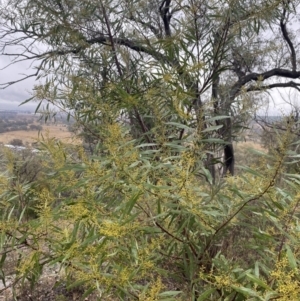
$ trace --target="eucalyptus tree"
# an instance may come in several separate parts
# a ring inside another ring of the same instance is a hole
[[[167,141],[179,141],[194,130],[207,149],[207,165],[214,163],[217,151],[221,150],[224,164],[223,173],[234,173],[234,159],[233,140],[237,137],[240,126],[257,105],[256,94],[278,87],[290,87],[298,89],[299,70],[297,53],[299,46],[291,25],[298,21],[297,1],[272,1],[268,0],[240,1],[157,0],[153,1],[115,0],[94,1],[58,0],[45,1],[35,0],[3,0],[1,6],[1,54],[10,57],[15,64],[24,60],[32,61],[33,72],[12,82],[2,83],[3,88],[31,77],[41,80],[41,84],[35,88],[33,98],[50,102],[61,108],[75,114],[89,141],[96,142],[102,140],[97,129],[103,119],[119,119],[130,127],[133,136],[158,148]],[[164,131],[164,139],[159,138]]]

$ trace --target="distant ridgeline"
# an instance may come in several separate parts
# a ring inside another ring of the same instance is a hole
[[[260,121],[268,123],[276,123],[281,122],[285,120],[285,118],[289,117],[289,115],[282,115],[266,116],[259,116],[259,115],[254,118],[258,121]],[[300,118],[298,117],[300,116],[290,116],[293,117],[296,119]]]
[[[34,114],[33,112],[29,111],[12,110],[0,110],[0,115],[9,115],[24,114]]]
[[[0,114],[0,133],[5,133],[5,132],[22,130],[27,131],[38,131],[42,130],[42,126],[43,122],[40,122],[40,124],[36,124],[37,120],[35,116],[27,116],[23,115],[19,117],[17,114]]]

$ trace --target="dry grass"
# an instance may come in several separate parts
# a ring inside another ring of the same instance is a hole
[[[7,144],[12,140],[15,139],[20,139],[22,140],[24,144],[31,144],[32,142],[36,142],[41,135],[46,136],[60,140],[65,143],[79,144],[80,142],[77,137],[77,140],[72,133],[67,130],[67,128],[62,125],[51,125],[47,126],[43,125],[43,130],[39,132],[39,131],[36,130],[32,131],[26,131],[22,130],[6,132],[4,133],[0,133],[0,143]]]
[[[252,149],[264,152],[267,152],[267,150],[259,143],[251,141],[247,141],[245,142],[239,142],[235,144],[235,147],[238,149],[242,151],[246,149]]]
[[[246,142],[239,142],[234,144],[235,154],[236,171],[237,175],[240,172],[239,167],[240,166],[258,167],[260,163],[261,157],[262,156],[257,153],[254,152],[256,151],[267,154],[268,150],[263,147],[260,143],[252,141],[248,141]]]

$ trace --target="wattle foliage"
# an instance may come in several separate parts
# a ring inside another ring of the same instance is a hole
[[[297,175],[284,174],[284,163],[289,145],[288,133],[281,144],[282,154],[273,159],[263,154],[256,170],[245,168],[240,176],[226,178],[218,184],[213,184],[201,160],[201,134],[196,142],[188,137],[184,147],[174,143],[166,143],[159,148],[155,145],[137,144],[125,127],[117,123],[107,123],[105,135],[94,156],[89,158],[81,147],[69,147],[50,139],[43,142],[43,173],[36,182],[21,181],[11,167],[16,159],[14,154],[8,154],[7,161],[9,173],[1,176],[1,239],[3,280],[6,274],[3,265],[11,252],[23,250],[15,267],[17,279],[28,279],[33,285],[43,272],[46,265],[60,264],[71,287],[84,287],[87,295],[97,289],[104,300],[112,296],[119,300],[240,300],[297,300],[299,293],[298,259],[299,255],[299,180]],[[30,208],[36,216],[29,218],[26,213]],[[298,155],[289,154],[297,160]],[[24,204],[20,213],[20,202]]]
[[[298,144],[293,133],[297,120],[288,119],[276,145],[277,152],[256,154],[257,162],[250,161],[252,166],[240,166],[238,175],[233,176],[235,168],[234,142],[261,102],[260,93],[279,86],[299,89],[300,72],[297,68],[299,43],[288,25],[299,17],[296,1],[236,1],[185,0],[181,1],[89,0],[6,0],[1,2],[0,17],[0,54],[12,57],[15,64],[29,60],[35,70],[24,78],[2,84],[6,88],[32,76],[41,81],[33,90],[31,100],[38,101],[37,112],[46,102],[45,119],[55,117],[54,107],[73,118],[72,127],[82,142],[82,146],[68,145],[46,137],[41,140],[40,152],[28,157],[3,150],[0,184],[0,277],[6,285],[6,266],[17,253],[18,260],[13,263],[14,279],[8,285],[14,287],[20,281],[34,285],[50,266],[59,266],[69,289],[79,287],[85,291],[81,299],[97,291],[100,300],[190,300],[194,301],[295,300],[300,299],[299,266],[299,207]],[[274,34],[268,38],[271,29]]]

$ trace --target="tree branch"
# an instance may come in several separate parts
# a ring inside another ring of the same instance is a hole
[[[175,62],[170,61],[166,56],[159,52],[153,49],[151,49],[142,45],[137,41],[131,40],[127,38],[113,38],[112,41],[116,44],[127,47],[133,50],[138,52],[142,52],[151,56],[161,62],[167,63],[172,66],[174,66]],[[103,34],[99,34],[97,37],[90,39],[86,40],[87,45],[88,44],[96,44],[98,43],[104,45],[110,45],[110,39]],[[58,51],[57,54],[77,53],[81,51],[83,47],[81,47],[74,50],[68,51]]]
[[[254,72],[247,75],[239,79],[232,87],[230,93],[230,99],[234,99],[238,94],[239,93],[241,88],[246,84],[252,81],[256,81],[260,80],[263,81],[270,78],[275,76],[279,76],[284,78],[288,78],[295,79],[300,78],[300,71],[296,71],[285,69],[278,68],[274,68],[270,70],[262,73],[258,73]],[[269,86],[270,88],[274,88],[277,86],[269,85],[265,87],[267,88]],[[283,84],[277,84],[279,88],[279,85],[285,85]],[[255,91],[254,87],[251,91]]]
[[[171,35],[170,22],[172,15],[170,12],[170,8],[171,0],[163,0],[161,4],[159,9],[160,11],[161,16],[163,20],[165,32],[166,36],[170,37]]]
[[[264,80],[275,76],[279,76],[285,78],[290,78],[295,79],[300,78],[300,71],[292,70],[278,68],[274,68],[270,70],[262,73],[256,73],[254,72],[245,76],[246,77],[241,78],[241,84],[243,85],[251,81],[252,80],[256,81],[261,79]]]
[[[287,43],[289,47],[291,52],[291,56],[292,70],[295,71],[296,71],[296,54],[294,46],[289,36],[286,26],[286,21],[287,17],[286,15],[287,11],[286,8],[284,8],[280,22],[280,26],[283,36],[284,39]],[[289,3],[289,1],[287,1],[287,6]]]
[[[161,33],[157,28],[148,22],[145,22],[141,20],[134,17],[135,16],[131,16],[130,15],[129,20],[133,21],[142,25],[146,28],[150,29],[158,39],[162,38]]]
[[[275,88],[287,88],[285,87],[293,88],[297,89],[300,93],[300,83],[292,82],[294,81],[290,81],[286,83],[277,83],[268,85],[258,86],[253,85],[248,87],[246,90],[248,92],[257,91],[261,91],[270,89]]]
[[[10,86],[19,82],[21,82],[31,77],[35,77],[38,76],[39,70],[39,69],[33,74],[27,75],[23,75],[25,76],[21,78],[21,79],[9,82],[8,82],[1,84],[0,85],[0,89],[4,89]]]
[[[76,48],[70,49],[67,48],[59,50],[53,50],[31,56],[26,59],[31,60],[41,60],[44,62],[49,58],[56,55],[78,54],[82,51],[86,49],[90,45],[98,44],[111,46],[117,44],[131,49],[137,52],[141,52],[147,54],[151,56],[158,61],[163,62],[161,63],[166,63],[171,66],[178,68],[178,62],[170,59],[166,56],[159,52],[153,49],[146,47],[142,45],[137,41],[132,40],[125,38],[114,38],[111,36],[109,37],[103,34],[99,34],[97,37],[90,39],[85,40],[86,46],[81,46]],[[30,75],[26,75],[26,76],[19,80],[4,83],[0,85],[3,88],[5,88],[16,83],[28,79],[26,78],[37,76],[41,68],[41,63],[36,73]],[[12,54],[15,56],[18,54]],[[26,60],[25,58],[21,60]]]

